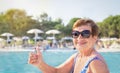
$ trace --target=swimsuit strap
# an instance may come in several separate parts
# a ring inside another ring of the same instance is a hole
[[[90,63],[94,60],[102,60],[96,56],[94,57],[87,61],[87,62],[84,67],[80,73],[86,73],[87,70]],[[74,59],[74,62],[70,73],[73,73],[74,71],[74,69],[76,61],[78,55],[78,53]]]
[[[94,57],[89,60],[88,61],[85,65],[81,72],[79,73],[86,73],[87,70],[90,63],[94,60],[102,60],[96,56]]]

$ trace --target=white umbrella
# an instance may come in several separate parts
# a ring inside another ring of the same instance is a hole
[[[13,36],[13,34],[9,33],[6,32],[6,33],[1,34],[1,36]]]
[[[28,33],[34,33],[36,38],[37,37],[38,37],[39,32],[40,33],[44,33],[42,30],[38,29],[31,29],[26,32]],[[37,40],[38,39],[35,39],[35,43]]]
[[[26,32],[28,33],[43,33],[43,31],[39,29],[31,29]]]
[[[8,42],[11,41],[10,37],[15,35],[12,34],[7,32],[0,35],[3,36],[7,36],[7,40]]]
[[[49,30],[45,33],[48,34],[59,34],[60,32],[60,31],[53,29],[54,30]]]
[[[55,37],[55,34],[60,34],[61,32],[55,29],[51,30],[46,31],[46,34],[53,34],[53,37]]]
[[[26,40],[31,39],[27,36],[23,36],[22,39],[22,40]]]
[[[49,30],[45,33],[48,34],[53,34],[53,43],[56,43],[57,42],[55,36],[55,34],[60,34],[61,32],[55,29],[51,30]]]

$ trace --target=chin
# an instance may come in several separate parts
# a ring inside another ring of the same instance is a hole
[[[89,47],[83,46],[77,46],[78,51],[79,50],[82,50],[87,48]]]
[[[86,47],[82,47],[80,46],[76,48],[79,50],[81,50],[85,48]]]

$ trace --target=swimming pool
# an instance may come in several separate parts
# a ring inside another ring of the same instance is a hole
[[[27,64],[27,61],[29,52],[0,52],[0,73],[41,73],[40,70],[39,70],[35,67],[29,64]],[[45,51],[41,53],[43,53],[44,61],[45,59],[46,63],[52,66],[56,66],[60,64],[64,61],[71,55],[77,51],[56,51],[58,52],[54,51]],[[106,61],[110,70],[110,73],[120,73],[120,52],[103,52],[100,54],[102,54]]]

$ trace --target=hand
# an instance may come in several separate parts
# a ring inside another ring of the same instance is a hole
[[[29,55],[28,63],[33,65],[37,67],[39,67],[41,63],[43,63],[42,55],[39,49],[39,47],[36,47],[38,48],[34,48],[36,49],[36,53],[31,52]]]

